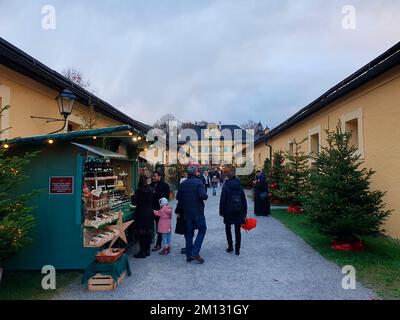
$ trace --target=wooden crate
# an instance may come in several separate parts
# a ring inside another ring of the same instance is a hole
[[[88,284],[88,290],[91,291],[107,291],[114,290],[122,281],[126,276],[127,272],[126,271],[122,273],[117,282],[115,282],[113,278],[110,276],[105,275],[97,274],[89,279]]]

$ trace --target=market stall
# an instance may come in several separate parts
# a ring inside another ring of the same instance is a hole
[[[25,171],[30,178],[17,192],[39,191],[32,204],[35,208],[33,213],[36,220],[36,228],[32,235],[33,243],[9,262],[6,269],[40,269],[45,265],[51,265],[58,269],[84,269],[92,262],[97,253],[125,237],[124,230],[120,225],[134,220],[134,209],[129,202],[132,190],[136,186],[138,175],[138,153],[146,147],[143,133],[129,126],[120,126],[105,128],[17,139],[9,143],[9,152],[16,155],[27,152],[39,152]]]

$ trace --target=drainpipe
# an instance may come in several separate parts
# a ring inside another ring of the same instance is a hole
[[[267,136],[264,141],[265,145],[269,148],[269,160],[271,166],[272,164],[272,145],[268,144],[268,141]]]

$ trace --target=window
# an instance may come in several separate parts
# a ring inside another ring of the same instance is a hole
[[[6,130],[6,129],[11,127],[10,122],[10,110],[5,110],[0,118],[0,124],[1,130],[5,130],[0,134],[0,140],[6,139],[10,138],[11,133],[10,130]],[[0,83],[0,108],[10,104],[10,88],[5,85]]]
[[[358,134],[359,136],[358,127],[358,119],[351,119],[353,120],[346,121],[345,124],[345,131],[350,133],[352,134],[350,142],[353,145],[358,149],[359,147]]]
[[[361,108],[357,110],[342,116],[340,120],[341,120],[342,131],[346,132],[350,132],[352,134],[350,142],[357,148],[357,154],[364,158],[363,128],[363,109]]]
[[[290,141],[289,140],[288,149],[288,153],[291,155],[293,155],[294,149],[294,143]]]
[[[319,153],[319,133],[317,133],[310,136],[310,152],[315,154]]]
[[[81,128],[81,126],[77,123],[70,121],[68,121],[68,128],[67,126],[68,132],[75,131],[79,131]]]
[[[309,153],[312,154],[318,154],[320,150],[321,138],[321,127],[320,125],[316,127],[309,130],[308,136],[309,148]]]

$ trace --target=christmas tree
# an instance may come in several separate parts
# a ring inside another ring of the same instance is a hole
[[[23,173],[23,169],[27,166],[32,158],[36,154],[26,154],[22,156],[11,156],[8,143],[4,141],[0,143],[0,269],[8,259],[14,255],[23,248],[31,241],[29,232],[34,225],[34,218],[30,213],[33,209],[26,204],[34,196],[34,192],[27,194],[16,194],[15,187],[27,178]],[[0,116],[7,108],[0,109]]]
[[[286,161],[284,167],[284,176],[279,190],[275,191],[275,194],[289,204],[291,209],[293,206],[297,211],[308,191],[309,163],[308,164],[309,156],[301,150],[301,146],[307,139],[297,142],[296,139],[291,139],[291,143],[294,149],[286,151],[285,156]]]
[[[262,170],[265,175],[266,176],[268,177],[269,176],[272,169],[272,166],[270,161],[267,157],[264,161],[263,168]]]
[[[383,192],[370,190],[370,180],[374,172],[370,169],[364,168],[356,147],[350,143],[351,133],[343,132],[339,123],[335,132],[327,132],[327,147],[323,147],[320,153],[315,156],[315,170],[311,173],[310,180],[311,184],[309,196],[304,200],[304,208],[309,213],[312,220],[323,233],[334,236],[336,241],[353,242],[356,235],[370,234],[379,232],[382,223],[391,212],[384,209],[385,205],[382,200]]]
[[[271,195],[272,193],[272,200],[279,201],[281,200],[278,193],[281,188],[282,185],[285,177],[284,160],[284,156],[282,152],[280,151],[276,151],[273,156],[272,166],[269,172],[268,179]]]
[[[253,170],[250,174],[246,175],[239,175],[237,176],[240,181],[242,187],[248,189],[253,187],[253,183],[255,179],[255,174],[254,165],[252,161],[251,162],[248,166],[253,168]],[[240,167],[244,168],[246,165],[246,163],[240,166]]]

